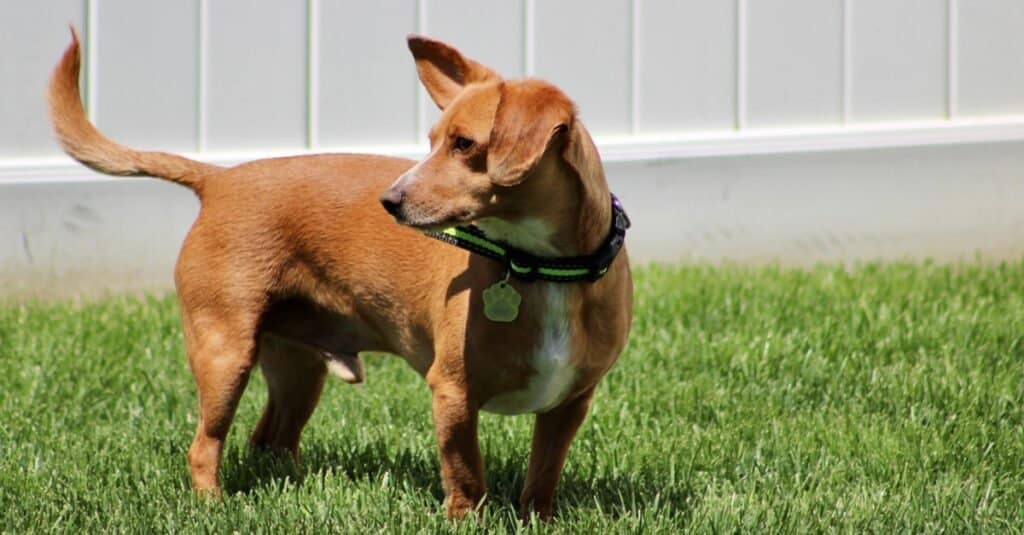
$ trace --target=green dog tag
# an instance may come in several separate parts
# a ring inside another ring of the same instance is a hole
[[[483,291],[484,312],[486,317],[492,321],[499,322],[512,322],[517,318],[520,304],[522,299],[519,293],[510,285],[504,280],[502,280]]]

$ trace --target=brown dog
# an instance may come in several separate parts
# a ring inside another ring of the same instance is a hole
[[[571,101],[554,86],[534,79],[508,81],[443,43],[415,36],[408,39],[422,82],[444,114],[430,132],[431,152],[422,162],[370,155],[322,155],[260,160],[225,169],[167,153],[134,151],[106,139],[87,121],[79,96],[79,44],[76,36],[54,71],[49,91],[52,119],[63,147],[72,157],[103,174],[160,176],[193,189],[201,200],[201,210],[181,249],[175,273],[187,353],[199,394],[199,423],[188,457],[194,488],[217,493],[220,452],[252,367],[258,362],[269,386],[269,401],[251,439],[252,445],[288,451],[298,460],[299,436],[317,403],[329,370],[354,383],[363,380],[360,352],[381,351],[402,355],[426,380],[433,392],[433,412],[449,515],[460,516],[476,507],[485,494],[484,470],[477,435],[478,411],[537,414],[528,472],[520,500],[522,513],[551,517],[555,491],[571,441],[586,414],[596,384],[617,359],[626,342],[631,320],[632,282],[625,251],[613,257],[602,277],[592,282],[526,282],[514,277],[505,282],[522,300],[511,316],[493,320],[483,292],[509,276],[510,266],[423,235],[456,224],[475,223],[490,238],[537,257],[579,256],[597,252],[608,239],[614,211],[598,154]]]

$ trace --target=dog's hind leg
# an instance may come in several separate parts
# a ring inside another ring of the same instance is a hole
[[[314,411],[324,386],[327,369],[324,359],[314,348],[266,333],[262,338],[259,351],[259,364],[268,385],[268,400],[263,414],[250,440],[250,446],[277,451],[287,451],[298,464],[299,458],[299,442],[302,430]]]
[[[195,437],[188,452],[193,488],[199,492],[219,493],[218,472],[224,443],[237,407],[255,361],[255,335],[258,323],[258,314],[214,315],[209,309],[197,314],[183,307],[183,323],[190,365],[197,385],[199,400],[199,417]]]

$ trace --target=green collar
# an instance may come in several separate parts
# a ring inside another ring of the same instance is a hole
[[[488,238],[482,230],[472,225],[451,227],[440,232],[428,232],[426,235],[503,263],[511,276],[524,281],[544,280],[558,282],[596,281],[604,275],[623,246],[626,230],[631,224],[619,200],[612,194],[611,199],[612,209],[611,226],[608,236],[596,252],[590,255],[551,258],[537,256],[499,241]]]

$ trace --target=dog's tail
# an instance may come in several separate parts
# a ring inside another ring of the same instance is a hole
[[[80,61],[80,47],[77,32],[71,27],[72,41],[55,68],[50,80],[48,95],[50,116],[59,142],[69,155],[88,167],[105,174],[125,176],[150,176],[163,178],[188,187],[200,193],[204,177],[221,169],[217,166],[207,164],[169,153],[137,151],[113,142],[98,131],[88,119],[82,105],[79,87]]]

